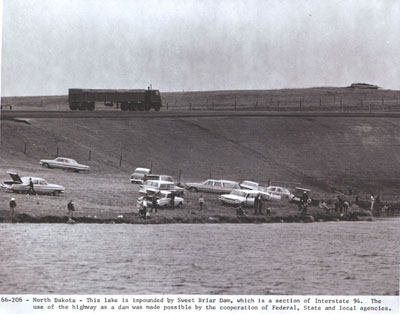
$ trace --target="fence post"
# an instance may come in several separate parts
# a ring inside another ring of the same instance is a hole
[[[91,150],[89,150],[89,162],[91,159]]]
[[[320,108],[322,106],[322,102],[320,98],[319,103]]]
[[[209,179],[211,179],[212,175],[211,170],[209,174]]]
[[[122,156],[121,154],[119,163],[119,167],[121,170],[122,164]]]
[[[181,180],[182,170],[179,170],[178,181],[180,184],[181,182]]]
[[[26,154],[26,151],[27,145],[28,144],[24,143],[24,154]]]
[[[59,147],[57,147],[56,157],[60,156],[59,155]]]
[[[150,169],[151,174],[153,169],[153,164],[151,162]]]
[[[168,102],[167,101],[166,108],[167,111],[169,106]]]

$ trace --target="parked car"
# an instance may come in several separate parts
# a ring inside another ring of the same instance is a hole
[[[280,187],[276,186],[268,186],[266,190],[269,193],[274,195],[278,195],[281,196],[281,199],[289,199],[292,194],[287,188]]]
[[[250,206],[254,206],[254,202],[255,198],[259,193],[258,191],[250,190],[238,190],[234,189],[230,194],[224,194],[219,197],[219,198],[224,204],[233,205]]]
[[[147,174],[147,180],[162,181],[175,182],[172,176],[166,175],[153,174],[149,174],[148,176]]]
[[[175,185],[173,182],[166,181],[148,180],[147,180],[140,186],[139,193],[142,194],[153,194],[158,192],[159,191],[174,191],[178,196],[184,194],[184,189]]]
[[[58,157],[53,160],[42,159],[39,163],[44,167],[47,168],[56,168],[74,171],[76,172],[83,171],[90,171],[90,166],[79,164],[76,160],[69,158],[62,157]]]
[[[199,191],[213,193],[228,193],[235,189],[240,189],[240,187],[238,183],[234,181],[209,179],[201,183],[187,183],[185,184],[185,188],[192,192],[197,192]]]
[[[240,186],[242,189],[246,189],[251,190],[255,189],[259,187],[259,183],[251,181],[244,181],[240,183]]]
[[[171,192],[169,191],[160,191],[157,195],[157,204],[159,208],[162,208],[169,207],[171,203]],[[148,207],[151,207],[152,201],[152,196],[140,196],[137,201],[137,205],[138,211],[144,199],[148,202]],[[174,201],[174,206],[178,208],[184,205],[184,201],[183,197],[175,196]]]
[[[151,170],[147,168],[136,168],[134,172],[132,174],[130,178],[131,183],[139,183],[137,184],[143,183],[145,178],[151,173]]]
[[[289,196],[289,202],[296,203],[300,203],[302,195],[305,193],[303,192],[307,192],[309,199],[309,203],[311,203],[310,192],[312,191],[309,189],[298,187],[296,187],[295,190],[295,192]]]
[[[0,186],[3,189],[8,192],[11,192],[25,194],[29,192],[30,188],[30,179],[32,179],[33,184],[34,192],[38,194],[47,194],[57,196],[60,194],[65,192],[65,188],[61,185],[53,184],[48,183],[45,179],[36,177],[20,177],[17,173],[9,172],[8,173],[11,177],[13,181],[9,181],[3,182]]]

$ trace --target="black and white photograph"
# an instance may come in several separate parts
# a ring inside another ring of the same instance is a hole
[[[0,296],[46,295],[193,296],[355,296],[399,297],[400,178],[400,2],[393,0],[360,1],[274,0],[148,0],[2,0],[0,179]],[[5,309],[5,296],[0,303],[0,314],[12,313]],[[364,312],[358,304],[347,311]],[[398,311],[381,307],[379,313]]]

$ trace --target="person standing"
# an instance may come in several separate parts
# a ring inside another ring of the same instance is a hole
[[[199,202],[199,210],[202,211],[204,203],[204,200],[203,195],[200,195],[198,202]]]
[[[73,213],[75,210],[74,203],[73,205],[73,200],[70,200],[68,204],[67,203],[68,215],[68,222],[73,222],[72,216],[73,218]]]
[[[307,213],[307,209],[309,197],[307,192],[305,191],[304,191],[302,196],[300,200],[300,207],[301,211],[300,215],[306,215]]]
[[[156,195],[153,195],[152,198],[152,206],[151,213],[153,210],[154,209],[157,214],[158,205],[157,203],[157,199]]]
[[[175,193],[176,195],[175,191],[172,191],[170,195],[171,199],[170,203],[171,207],[171,208],[175,208],[175,195],[176,197]]]
[[[261,196],[261,194],[258,194],[259,203],[258,204],[258,213],[261,214],[262,214],[263,204],[263,200]]]
[[[257,215],[258,213],[259,208],[260,204],[259,206],[260,200],[259,195],[258,193],[254,200],[254,214]]]
[[[371,194],[370,198],[370,202],[371,206],[370,205],[370,210],[373,211],[375,202],[375,199],[374,194]]]
[[[34,185],[32,179],[33,178],[29,178],[29,191],[28,193],[32,195],[35,195],[36,194],[34,190]]]
[[[10,212],[10,216],[12,223],[14,220],[15,210],[16,206],[16,202],[14,198],[11,198],[10,203],[9,201]]]

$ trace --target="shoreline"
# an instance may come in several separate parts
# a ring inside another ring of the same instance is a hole
[[[357,213],[351,213],[347,216],[335,215],[320,215],[322,214],[299,216],[301,215],[281,216],[249,215],[247,216],[223,216],[219,215],[187,217],[178,216],[172,217],[167,217],[160,215],[156,215],[150,216],[145,219],[137,213],[126,213],[116,218],[103,218],[79,216],[73,217],[73,224],[222,224],[220,223],[239,224],[286,223],[301,223],[324,222],[359,221],[374,221],[375,217],[368,215],[360,215]],[[68,220],[68,216],[56,216],[52,215],[40,216],[36,216],[23,213],[16,215],[15,221],[11,221],[11,217],[0,216],[0,223],[67,223],[72,224]],[[396,217],[394,216],[385,216],[388,217]]]

